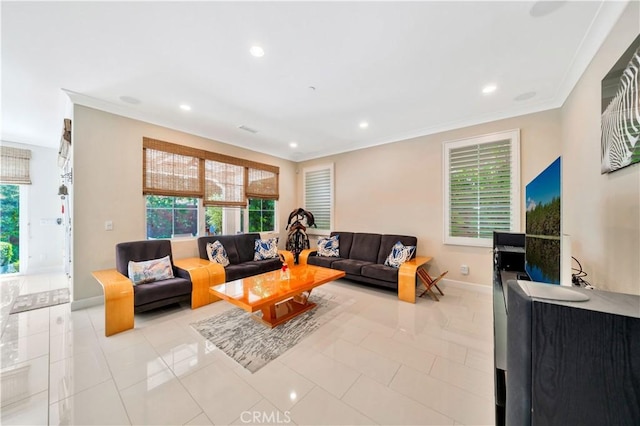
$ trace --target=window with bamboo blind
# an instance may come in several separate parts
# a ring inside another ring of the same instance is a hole
[[[23,149],[5,146],[0,146],[0,164],[1,168],[0,173],[0,183],[5,184],[31,184],[30,175],[30,167],[31,151],[27,149]]]
[[[148,138],[143,138],[143,193],[145,194],[202,198],[205,206],[246,206],[248,198],[257,198],[278,200],[279,194],[278,183],[279,168],[269,165]]]
[[[143,194],[147,195],[147,236],[154,239],[160,235],[175,235],[176,229],[180,228],[189,229],[188,235],[198,224],[187,223],[184,212],[177,207],[185,203],[190,204],[192,198],[200,198],[206,211],[203,217],[208,231],[214,230],[218,233],[233,228],[231,233],[240,232],[247,228],[251,232],[275,231],[275,203],[279,196],[279,171],[278,167],[207,151],[156,140],[149,138],[143,138]],[[166,197],[176,197],[168,201]],[[260,208],[256,208],[256,202],[260,204]],[[234,209],[240,212],[237,216]]]
[[[232,206],[243,207],[246,205],[245,188],[245,181],[244,176],[245,172],[245,168],[241,166],[217,161],[205,160],[205,196],[203,201],[205,206]]]
[[[444,243],[449,244],[491,247],[493,231],[520,232],[520,179],[519,130],[510,131],[444,143],[443,175],[444,181]]]

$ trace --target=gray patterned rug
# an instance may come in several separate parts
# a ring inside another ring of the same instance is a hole
[[[17,297],[9,314],[13,314],[42,308],[61,304],[69,302],[69,288],[62,288],[54,290],[17,296]]]
[[[245,368],[253,373],[295,345],[322,325],[336,316],[342,310],[337,308],[353,304],[354,300],[314,289],[309,300],[317,304],[317,306],[293,319],[272,329],[251,318],[249,313],[239,308],[235,308],[213,317],[195,323],[189,324],[205,338]]]

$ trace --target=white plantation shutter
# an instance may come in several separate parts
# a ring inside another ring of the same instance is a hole
[[[317,230],[328,231],[332,230],[333,204],[333,165],[304,169],[304,209],[310,212],[314,215]],[[308,232],[313,230],[309,227]]]
[[[493,231],[503,231],[510,232],[519,231],[520,204],[519,189],[519,130],[481,137],[445,143],[445,243],[469,245],[490,246]]]

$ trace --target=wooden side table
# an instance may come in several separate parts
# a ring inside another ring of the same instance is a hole
[[[425,290],[418,296],[421,297],[426,294],[432,297],[435,301],[439,301],[438,296],[434,293],[433,288],[437,289],[441,296],[445,295],[438,286],[437,284],[448,272],[447,270],[434,279],[430,276],[424,267],[420,267],[417,271],[417,275],[424,286],[425,286]]]

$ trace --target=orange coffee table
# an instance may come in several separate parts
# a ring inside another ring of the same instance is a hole
[[[262,317],[253,314],[253,318],[272,328],[285,322],[316,306],[316,304],[307,300],[313,288],[345,276],[345,272],[311,265],[296,265],[290,268],[290,279],[282,279],[280,270],[265,273],[213,286],[209,290],[211,294],[227,301],[251,313],[258,311],[262,311]]]

